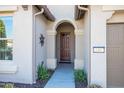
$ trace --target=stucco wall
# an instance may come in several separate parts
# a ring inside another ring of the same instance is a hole
[[[91,31],[91,83],[93,83],[101,85],[102,87],[106,87],[107,85],[107,71],[106,66],[107,68],[106,63],[106,25],[107,19],[108,19],[112,16],[113,12],[114,11],[106,11],[106,12],[102,10],[102,6],[98,6],[96,5],[94,6],[90,6],[91,12],[91,29],[90,27]],[[105,49],[104,53],[94,53],[93,51],[93,47],[105,47]]]
[[[34,71],[35,69],[34,74],[36,75],[35,79],[37,79],[37,69],[38,65],[42,63],[43,61],[45,66],[46,66],[46,57],[47,59],[46,50],[46,39],[47,41],[46,32],[46,27],[47,21],[45,17],[44,18],[43,14],[42,14],[35,16],[35,19],[34,26],[35,24],[34,31],[35,36],[33,37],[35,46],[33,47],[35,48],[33,54],[35,58],[34,61],[35,66]],[[41,46],[40,39],[41,33],[44,37],[44,44],[45,45]],[[33,7],[33,14],[37,13],[38,12],[40,11],[35,7]]]
[[[84,25],[83,38],[84,42],[83,40],[83,45],[84,47],[83,52],[84,54],[83,53],[84,65],[84,70],[85,70],[87,74],[88,84],[90,80],[90,18],[89,14],[90,16],[90,11],[88,12],[86,12],[84,18]]]
[[[62,18],[68,18],[73,19],[74,17],[74,5],[48,5],[48,7],[52,13],[53,13],[57,20],[61,19]]]
[[[22,7],[20,6],[18,6],[18,10],[14,11],[13,14],[13,60],[9,62],[7,61],[1,62],[0,60],[0,65],[1,67],[5,67],[8,71],[7,73],[2,73],[1,71],[0,76],[0,81],[10,81],[24,83],[33,83],[32,70],[32,38],[33,40],[32,35],[32,6],[30,6],[28,7],[28,11],[24,11]],[[17,67],[16,72],[12,74],[13,73],[9,73],[8,75],[9,70],[12,66],[16,66]],[[10,8],[10,6],[6,6],[6,8]]]
[[[105,16],[103,12],[102,11],[102,6],[91,6],[91,83],[99,84],[104,87],[106,87],[106,50],[105,53],[93,53],[93,47],[98,46],[102,46],[106,47],[106,27],[105,20],[104,16]]]

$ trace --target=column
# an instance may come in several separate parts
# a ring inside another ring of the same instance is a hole
[[[84,65],[83,58],[83,30],[76,30],[75,33],[75,56],[74,65],[74,69],[83,69]]]
[[[91,6],[91,42],[90,40],[91,44],[90,43],[91,47],[91,58],[90,67],[91,65],[90,70],[91,71],[90,74],[91,74],[90,77],[91,78],[90,83],[93,84],[97,84],[102,86],[103,87],[107,87],[107,66],[106,55],[107,57],[106,52],[106,24],[108,19],[112,17],[112,14],[115,12],[111,11],[105,11],[103,12],[102,8],[104,7],[100,6]],[[103,53],[94,53],[93,51],[93,47],[101,47],[99,46],[105,47],[105,52]]]
[[[55,69],[57,65],[56,54],[56,48],[55,50],[56,44],[56,31],[47,31],[47,68],[50,69],[54,70]]]

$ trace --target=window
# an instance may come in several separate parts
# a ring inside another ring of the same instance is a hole
[[[12,16],[4,16],[0,17],[0,60],[12,60],[13,58],[13,41],[12,36],[13,28],[12,30],[13,26],[13,23]]]

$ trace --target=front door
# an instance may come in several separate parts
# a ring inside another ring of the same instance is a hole
[[[60,35],[60,61],[63,62],[69,62],[71,60],[71,56],[70,49],[71,48],[70,45],[70,32],[61,32]]]

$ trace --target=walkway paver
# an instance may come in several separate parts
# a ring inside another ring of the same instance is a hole
[[[64,63],[60,63],[52,76],[46,85],[45,88],[75,88],[74,76],[73,65],[71,64]]]

